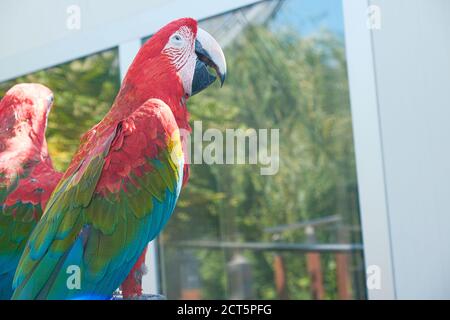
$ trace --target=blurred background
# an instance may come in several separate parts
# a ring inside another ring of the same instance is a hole
[[[191,99],[188,104],[192,120],[202,120],[204,130],[208,128],[280,129],[280,169],[275,176],[262,176],[258,165],[191,165],[190,183],[183,190],[175,212],[161,236],[152,243],[148,261],[150,291],[155,290],[172,299],[337,299],[396,298],[401,291],[407,298],[411,284],[393,276],[403,265],[394,265],[394,255],[404,251],[391,243],[394,232],[403,240],[405,216],[397,206],[398,218],[390,218],[387,194],[390,190],[386,171],[390,170],[388,155],[383,155],[383,134],[380,123],[383,117],[375,92],[383,71],[396,66],[395,62],[382,65],[390,51],[372,51],[378,40],[382,48],[382,31],[383,3],[370,7],[372,1],[362,1],[358,4],[345,4],[340,0],[295,0],[231,1],[220,4],[210,1],[195,1],[189,5],[182,1],[130,1],[128,7],[108,8],[113,15],[102,14],[102,6],[110,6],[108,1],[43,1],[39,6],[31,1],[5,1],[0,6],[0,16],[26,15],[29,27],[14,25],[2,34],[0,61],[0,97],[16,82],[39,82],[51,88],[55,95],[55,104],[49,118],[47,134],[51,155],[57,168],[64,171],[78,145],[80,135],[104,117],[119,90],[121,79],[139,46],[157,29],[175,17],[189,15],[199,19],[201,27],[210,32],[224,48],[229,69],[227,82],[222,90],[210,89]],[[382,286],[366,289],[366,267],[380,266]],[[80,28],[64,21],[76,12],[80,9]],[[418,235],[413,231],[424,221],[416,217],[405,246]],[[374,78],[375,57],[380,54],[380,78]],[[405,10],[404,1],[395,0],[390,10]],[[444,284],[435,293],[449,296],[449,284]],[[358,176],[354,141],[359,145]],[[425,2],[414,1],[424,13]],[[445,10],[450,8],[441,1],[436,0]],[[430,232],[441,233],[434,224]],[[67,9],[75,2],[75,11]]]

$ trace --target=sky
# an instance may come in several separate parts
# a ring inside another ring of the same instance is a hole
[[[297,29],[303,36],[307,36],[323,28],[329,29],[339,35],[344,36],[344,29],[342,5],[342,0],[286,0],[281,10],[273,22],[275,27],[278,24],[286,25],[286,23]]]

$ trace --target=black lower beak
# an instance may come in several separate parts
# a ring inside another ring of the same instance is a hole
[[[222,85],[226,77],[220,73],[217,66],[213,61],[208,53],[202,46],[200,42],[196,39],[195,46],[195,51],[197,58],[192,84],[192,89],[191,96],[196,94],[203,90],[212,84],[216,79],[216,75],[210,72],[208,67],[213,68],[217,73],[220,78]]]
[[[202,61],[201,60],[197,60],[194,73],[192,84],[192,89],[191,96],[195,95],[209,86],[216,80],[216,76],[210,73],[209,69],[208,71],[208,66]]]

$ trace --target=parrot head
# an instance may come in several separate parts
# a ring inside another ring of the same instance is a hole
[[[225,57],[219,44],[209,33],[197,26],[197,21],[191,18],[183,18],[171,22],[157,32],[143,45],[129,69],[124,81],[125,86],[130,84],[139,91],[147,96],[152,93],[154,98],[159,96],[154,93],[169,92],[182,96],[186,99],[208,87],[218,78],[222,85],[225,80],[227,69]]]
[[[44,135],[47,124],[48,115],[53,104],[53,94],[50,89],[40,84],[30,83],[21,83],[23,84],[18,84],[9,89],[0,103],[0,119],[7,122],[2,125],[3,128],[13,128],[16,124],[27,125],[39,136]]]
[[[221,85],[223,85],[226,75],[226,61],[222,49],[215,39],[207,32],[197,26],[197,22],[192,19],[181,19],[173,22],[167,26],[167,30],[161,30],[161,34],[169,36],[161,53],[166,56],[169,62],[182,81],[184,90],[187,96],[191,96],[201,91],[206,88],[216,80],[216,76],[220,79]],[[215,70],[215,75],[209,71],[209,67]]]

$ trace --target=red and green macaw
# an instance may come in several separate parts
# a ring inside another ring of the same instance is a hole
[[[7,92],[5,96],[0,102],[0,300],[10,299],[13,292],[12,283],[15,271],[27,240],[37,222],[42,216],[46,203],[63,174],[54,170],[47,148],[45,133],[49,112],[53,103],[53,94],[49,88],[39,84],[24,84],[17,84]],[[130,298],[141,293],[140,283],[145,255],[145,250],[122,285],[124,296]]]
[[[96,125],[82,137],[80,146],[67,170],[49,200],[43,216],[31,234],[19,263],[14,279],[14,299],[108,299],[126,277],[149,242],[156,237],[171,216],[179,195],[185,173],[188,169],[183,152],[184,139],[179,131],[190,130],[186,102],[188,98],[209,86],[216,78],[207,68],[213,68],[223,84],[226,73],[226,62],[221,48],[211,35],[197,27],[197,22],[190,18],[183,18],[170,23],[155,34],[141,48],[130,67],[111,109],[101,122]]]
[[[41,217],[47,201],[62,175],[54,169],[48,153],[45,135],[47,117],[53,102],[53,94],[47,87],[37,84],[20,84],[11,88],[0,102],[0,300],[9,299],[13,293],[12,284],[15,271],[29,235]]]

